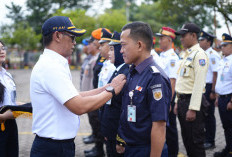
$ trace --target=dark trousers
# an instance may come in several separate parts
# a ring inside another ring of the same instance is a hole
[[[106,144],[107,157],[123,157],[124,155],[125,154],[121,154],[117,153],[116,148],[116,140],[109,140],[109,139],[105,142]]]
[[[9,120],[5,121],[5,130],[3,131],[2,132],[0,128],[0,156],[3,157],[18,157],[19,155],[18,137],[18,131],[16,122],[13,118],[13,120]]]
[[[100,132],[100,126],[99,115],[99,111],[97,110],[93,111],[88,113],[89,121],[90,124],[92,129],[92,134],[94,135],[96,143],[95,141],[95,145],[99,151],[103,151],[103,148],[104,138]]]
[[[222,122],[223,127],[226,141],[226,148],[225,148],[228,152],[232,152],[232,110],[227,110],[227,105],[231,98],[231,96],[229,97],[219,97],[218,104],[220,117]]]
[[[32,145],[30,157],[74,157],[75,155],[75,145],[74,140],[64,141],[59,141],[44,139],[37,136],[36,136]]]
[[[166,133],[166,141],[168,148],[168,156],[171,157],[177,157],[179,149],[178,142],[178,136],[176,120],[176,116],[173,112],[174,106],[175,104],[174,99],[171,103],[171,112],[169,114],[169,126],[167,126]],[[175,96],[174,97],[175,99]]]
[[[124,156],[127,157],[150,157],[151,147],[150,145],[146,146],[127,146],[125,147],[125,151]],[[168,154],[167,145],[165,142],[161,156],[162,157],[168,157]]]
[[[204,93],[206,99],[210,105],[208,109],[208,116],[206,117],[205,126],[206,131],[205,138],[205,142],[213,143],[214,145],[215,141],[216,125],[216,119],[214,114],[215,112],[215,100],[210,99],[210,95],[212,87],[212,84],[208,84],[207,82],[206,86],[206,90],[205,95]]]
[[[196,118],[195,120],[190,122],[188,121],[186,121],[186,114],[188,110],[191,96],[186,97],[182,96],[184,97],[178,97],[178,103],[177,101],[178,107],[178,118],[180,123],[182,136],[183,142],[187,152],[187,155],[190,157],[204,157],[206,156],[204,146],[205,134],[204,130],[205,126],[205,121],[204,123],[205,117],[201,107],[201,109],[200,111],[196,111]],[[203,106],[202,103],[201,106]]]

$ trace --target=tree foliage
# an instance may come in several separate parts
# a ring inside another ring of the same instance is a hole
[[[39,42],[40,44],[41,35],[35,35],[37,34],[33,31],[32,27],[29,26],[29,24],[22,23],[18,23],[17,26],[14,27],[5,25],[4,29],[2,29],[2,38],[5,43],[10,46],[18,48],[18,50],[32,50],[37,49],[40,47]]]
[[[104,27],[110,29],[112,31],[116,31],[121,32],[122,27],[127,23],[126,19],[125,12],[124,10],[116,10],[111,9],[107,10],[104,14],[100,15],[97,19],[98,25],[97,27]]]

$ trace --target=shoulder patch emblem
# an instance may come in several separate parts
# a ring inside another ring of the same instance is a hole
[[[152,72],[155,73],[160,73],[160,72],[155,66],[151,66]]]
[[[156,88],[152,90],[153,94],[153,98],[158,101],[162,98],[162,89],[160,88]]]
[[[175,60],[171,60],[170,63],[171,67],[174,67],[175,65]]]
[[[215,58],[211,58],[212,64],[216,64],[216,62]]]
[[[201,66],[205,66],[206,62],[205,63],[205,59],[201,59],[200,58],[199,63]]]

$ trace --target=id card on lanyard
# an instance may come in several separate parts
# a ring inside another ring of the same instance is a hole
[[[129,96],[131,101],[130,100],[130,105],[127,106],[127,112],[128,110],[127,115],[127,120],[130,122],[136,122],[136,106],[132,104],[133,92],[133,90],[129,92]]]

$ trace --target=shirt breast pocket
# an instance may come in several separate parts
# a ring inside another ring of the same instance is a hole
[[[190,61],[186,61],[184,65],[181,70],[180,75],[183,77],[189,77],[190,75],[190,71],[192,67],[191,62]]]
[[[143,103],[145,99],[145,92],[136,90],[134,93],[133,100],[132,104],[134,105],[134,103],[137,107],[141,106],[142,102]]]

